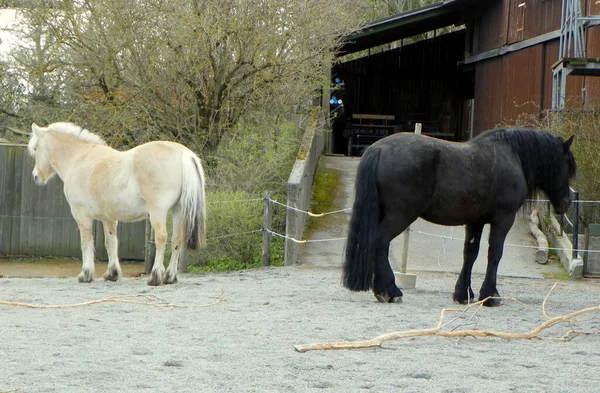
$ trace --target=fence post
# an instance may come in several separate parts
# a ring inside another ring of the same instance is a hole
[[[572,258],[577,260],[578,256],[579,245],[578,247],[579,239],[579,192],[575,190],[573,197],[574,197],[573,210],[573,216],[572,220],[573,224],[573,232],[572,236],[573,236],[572,240],[573,250]]]
[[[264,210],[263,235],[262,244],[262,266],[270,266],[270,256],[271,240],[272,236],[270,232],[271,228],[272,218],[273,213],[272,202],[271,198],[272,194],[271,192],[267,192],[264,199],[265,203]]]

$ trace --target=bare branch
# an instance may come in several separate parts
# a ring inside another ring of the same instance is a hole
[[[519,333],[490,330],[464,329],[466,330],[444,330],[443,327],[449,325],[443,322],[447,312],[459,312],[463,315],[470,307],[478,307],[473,316],[480,310],[484,302],[489,299],[485,299],[478,302],[470,304],[462,309],[442,309],[438,324],[435,328],[401,331],[381,335],[365,341],[357,341],[335,342],[315,344],[305,344],[295,345],[294,348],[299,352],[304,352],[314,350],[326,350],[359,349],[366,348],[381,347],[384,342],[404,338],[430,336],[437,336],[453,338],[478,337],[491,337],[507,339],[541,339],[540,334],[545,329],[562,323],[573,322],[573,318],[583,314],[600,312],[600,306],[586,308],[568,314],[550,318],[530,331]],[[574,334],[585,334],[569,330],[563,336],[550,339],[563,340],[571,339]],[[547,295],[544,301],[544,305],[548,297]]]

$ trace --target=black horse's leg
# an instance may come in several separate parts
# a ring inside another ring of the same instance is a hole
[[[475,297],[471,287],[471,280],[472,268],[479,252],[480,242],[484,225],[482,224],[467,224],[465,227],[465,239],[463,253],[464,263],[456,284],[453,299],[460,304],[469,304],[467,303]]]
[[[485,277],[480,291],[479,300],[483,300],[489,297],[500,297],[496,286],[497,278],[497,271],[503,252],[504,243],[507,235],[514,222],[515,216],[514,214],[495,221],[491,224],[489,241],[488,258],[488,262]],[[501,305],[501,299],[489,299],[484,302],[484,306],[497,306]]]
[[[394,273],[389,262],[389,252],[390,242],[405,229],[412,221],[387,215],[379,225],[377,234],[378,238],[376,257],[374,268],[374,285],[373,289],[375,297],[381,302],[395,303],[402,301],[403,292],[396,286]]]
[[[381,302],[385,302],[394,303],[401,302],[403,294],[401,290],[396,286],[394,273],[389,262],[389,242],[386,244],[380,244],[377,249],[377,256],[374,274],[374,288],[373,290],[376,298]]]

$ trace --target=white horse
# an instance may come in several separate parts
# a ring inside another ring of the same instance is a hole
[[[200,160],[193,152],[184,146],[173,142],[150,142],[122,152],[109,147],[99,136],[71,123],[54,123],[45,128],[32,124],[32,135],[28,145],[29,152],[35,159],[35,166],[32,174],[36,185],[43,185],[57,173],[64,183],[64,192],[80,231],[82,254],[82,270],[78,277],[79,282],[92,282],[95,273],[92,228],[94,218],[102,221],[109,260],[104,279],[114,281],[119,279],[121,272],[118,256],[117,221],[139,221],[149,216],[155,233],[156,255],[148,285],[172,284],[177,282],[178,261],[183,246],[193,249],[205,244],[205,204],[204,175]],[[163,262],[167,238],[167,213],[172,210],[173,226],[171,259],[165,274]]]

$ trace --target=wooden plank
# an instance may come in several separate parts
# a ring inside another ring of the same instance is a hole
[[[121,259],[128,260],[144,260],[145,254],[145,242],[146,220],[135,222],[123,222],[119,223],[118,233],[119,241],[119,255]]]
[[[365,124],[352,124],[351,127],[354,128],[367,128],[371,129],[382,128],[390,128],[390,129],[394,128],[394,125],[385,125]]]
[[[354,114],[353,113],[352,118],[357,119],[367,119],[388,120],[395,120],[395,116],[393,115],[387,115],[367,114]]]
[[[15,240],[16,217],[13,210],[13,198],[0,197],[0,253],[4,254],[9,253],[14,246]],[[14,195],[15,177],[14,165],[15,167],[16,148],[7,146],[0,150],[0,168],[6,168],[0,172],[0,196],[10,195]]]

